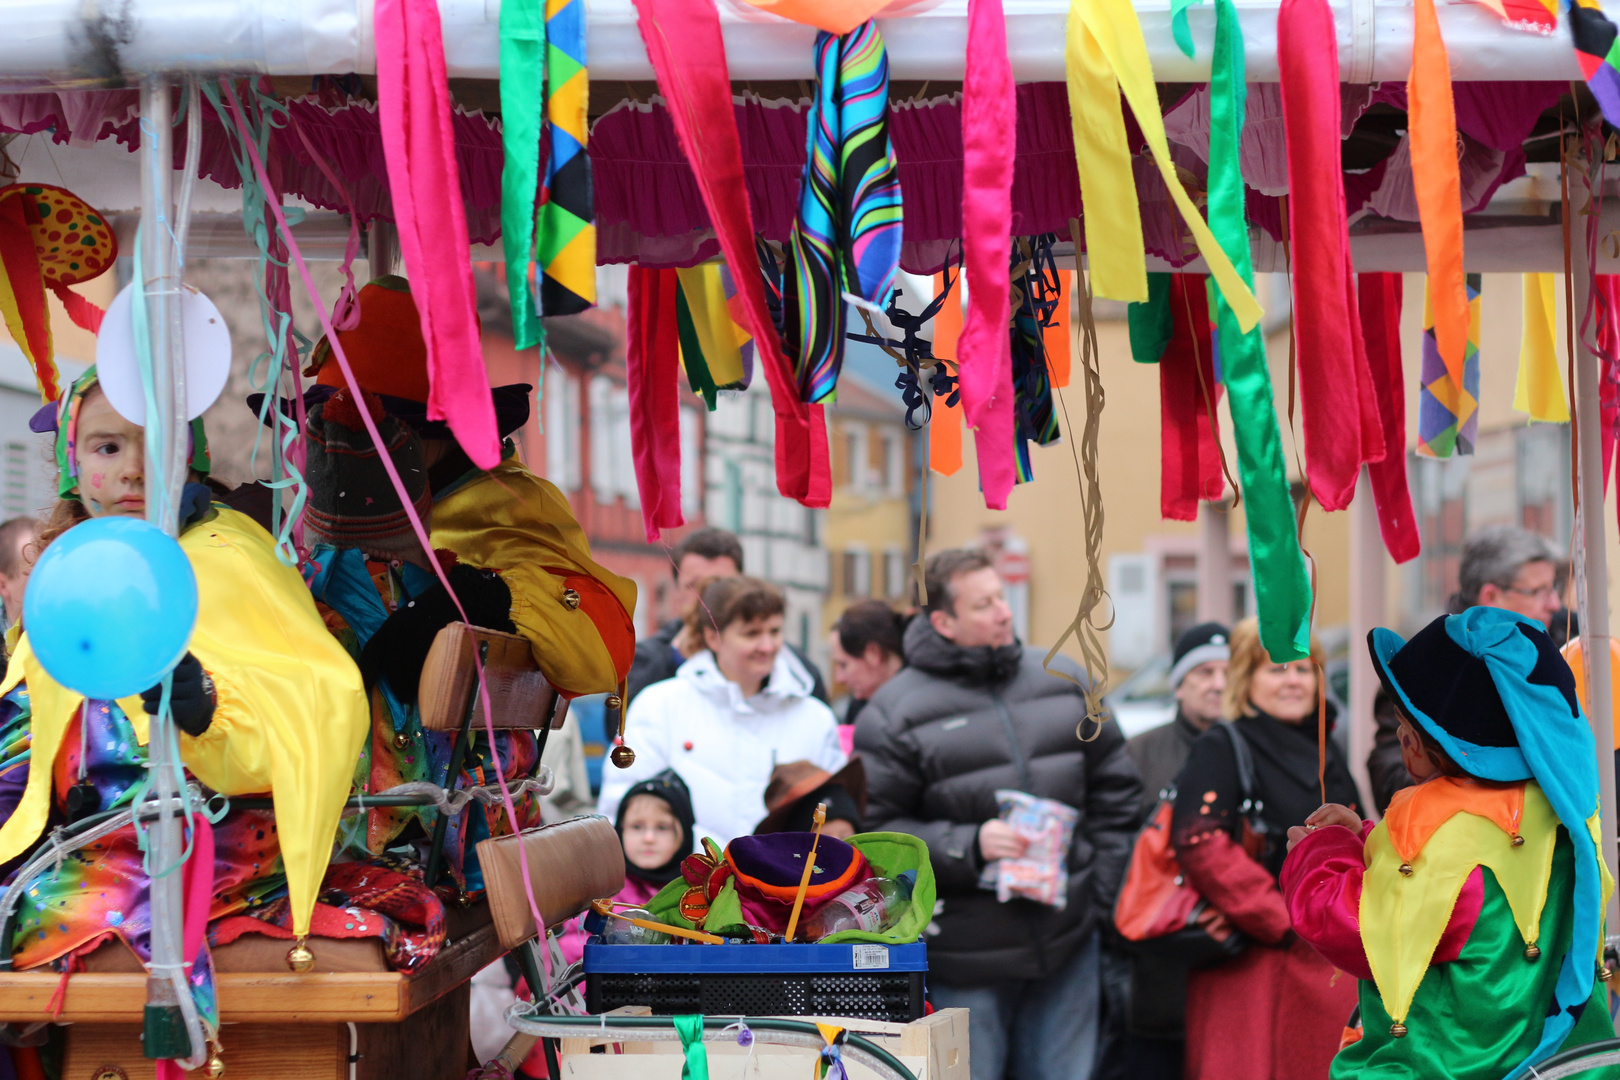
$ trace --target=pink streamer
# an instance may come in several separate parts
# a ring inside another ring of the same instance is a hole
[[[215,850],[212,826],[205,816],[196,813],[191,819],[193,838],[191,855],[181,868],[184,898],[182,924],[182,957],[189,978],[196,965],[204,944],[214,888]],[[175,1059],[160,1059],[155,1063],[157,1080],[185,1080],[186,1073]]]
[[[681,450],[679,430],[679,344],[677,328],[678,279],[675,270],[649,270],[633,264],[629,269],[626,368],[630,413],[631,444],[645,530],[649,544],[659,542],[663,529],[681,527],[686,523],[681,505]]]
[[[352,330],[359,324],[360,316],[357,300],[357,289],[352,267],[359,250],[359,221],[352,199],[346,186],[315,147],[294,115],[289,114],[291,127],[317,168],[339,194],[349,220],[349,230],[342,267],[345,283],[333,308],[333,324],[340,331]]]
[[[351,394],[360,401],[362,393],[328,313],[313,282],[253,140],[247,129],[241,106],[229,78],[219,80],[231,110],[231,114],[258,179],[268,196],[267,203],[303,282]],[[477,670],[480,701],[491,752],[495,754],[494,771],[501,793],[512,832],[522,832],[498,754],[497,743],[483,662],[474,648],[473,655]],[[379,459],[400,499],[423,551],[431,555],[434,549],[428,533],[409,496],[389,454],[379,454]],[[540,938],[544,938],[546,930],[533,889],[527,855],[521,844],[517,845],[526,898]],[[472,623],[437,559],[431,557],[426,560],[456,606],[464,624]],[[386,445],[367,409],[357,410],[375,447]],[[539,949],[549,978],[552,969],[548,949]]]
[[[1013,148],[1009,135],[1016,130],[1014,83],[1008,58],[1002,0],[969,0],[969,24],[962,112],[964,175],[962,207],[965,261],[969,301],[959,345],[961,398],[966,419],[974,431],[981,487],[987,508],[1004,510],[1015,480],[1012,378],[1008,327],[1009,301],[1008,229],[1012,211]]]
[[[457,160],[437,0],[377,0],[374,15],[380,124],[401,251],[411,275],[427,354],[430,383],[428,418],[446,421],[469,458],[479,469],[494,469],[501,460],[501,445],[475,318],[476,299],[469,255],[470,249]]]

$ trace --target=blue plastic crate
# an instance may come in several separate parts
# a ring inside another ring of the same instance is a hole
[[[923,943],[889,946],[860,943],[831,945],[586,945],[584,958],[588,1006],[595,1014],[629,1005],[648,1006],[655,1015],[823,1015],[908,1023],[923,1016],[926,947]]]

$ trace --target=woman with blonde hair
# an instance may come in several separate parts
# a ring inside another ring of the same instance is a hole
[[[1233,628],[1225,698],[1226,720],[1200,738],[1177,780],[1171,839],[1186,880],[1249,944],[1235,959],[1188,974],[1186,1080],[1290,1080],[1326,1076],[1345,1024],[1356,1003],[1355,981],[1342,975],[1294,935],[1277,879],[1286,855],[1286,833],[1325,802],[1355,805],[1360,799],[1341,751],[1330,736],[1335,710],[1328,702],[1323,734],[1319,729],[1319,681],[1324,654],[1313,636],[1310,657],[1275,663],[1260,642],[1257,621],[1250,617]],[[1240,770],[1239,753],[1245,754],[1249,768]],[[1244,791],[1243,772],[1251,774],[1249,790]]]

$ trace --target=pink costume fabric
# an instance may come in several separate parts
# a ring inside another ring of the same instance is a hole
[[[1277,18],[1277,50],[1287,142],[1288,200],[1297,351],[1308,479],[1313,496],[1326,510],[1341,510],[1350,505],[1362,463],[1383,460],[1385,447],[1361,336],[1341,174],[1341,105],[1334,17],[1325,0],[1283,0]]]
[[[626,374],[628,384],[632,452],[646,535],[649,543],[657,543],[664,528],[677,528],[685,524],[681,506],[681,452],[679,428],[679,345],[677,325],[678,278],[675,269],[649,270],[633,264],[629,272]]]
[[[1409,488],[1405,458],[1406,438],[1405,402],[1399,327],[1402,302],[1402,279],[1399,273],[1371,273],[1359,275],[1358,300],[1363,341],[1382,427],[1383,458],[1367,467],[1383,541],[1394,562],[1405,563],[1418,555],[1422,547]]]
[[[767,309],[752,222],[718,13],[712,0],[636,0],[639,28],[678,137],[693,170],[705,209],[714,225],[722,253],[740,290],[742,325],[753,337],[769,381],[776,420],[775,467],[779,492],[813,508],[830,504],[831,478],[823,407],[800,402],[793,371]]]
[[[1360,979],[1373,979],[1362,942],[1359,911],[1365,867],[1364,842],[1374,823],[1365,822],[1360,835],[1340,826],[1323,827],[1305,836],[1289,855],[1279,881],[1294,931],[1332,965]],[[1433,958],[1433,963],[1448,963],[1457,960],[1477,921],[1484,901],[1483,874],[1477,866],[1465,881]]]
[[[401,251],[410,272],[427,352],[430,384],[428,418],[446,421],[474,465],[487,471],[500,463],[501,448],[475,314],[476,300],[471,268],[466,256],[469,247],[437,0],[378,0],[374,13],[380,126]]]
[[[961,400],[965,417],[975,436],[981,489],[987,508],[1004,510],[1015,479],[1011,350],[1009,331],[1009,232],[1014,157],[1006,135],[1016,128],[1014,85],[1008,56],[1001,0],[969,0],[969,26],[962,112],[963,166],[962,222],[965,271],[970,296],[959,343]]]

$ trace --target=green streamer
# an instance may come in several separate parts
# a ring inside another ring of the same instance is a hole
[[[680,1039],[685,1056],[680,1080],[709,1080],[708,1057],[703,1043],[704,1015],[678,1015],[671,1018]]]
[[[1186,11],[1191,6],[1201,0],[1171,0],[1171,18],[1173,39],[1184,55],[1189,58],[1193,57],[1195,52]]]
[[[1170,300],[1171,275],[1167,273],[1148,273],[1148,301],[1129,303],[1127,315],[1131,352],[1134,362],[1148,364],[1158,363],[1174,334],[1174,315]]]
[[[502,113],[504,162],[502,172],[502,238],[515,348],[522,350],[540,345],[544,338],[528,276],[533,262],[539,177],[540,130],[544,105],[543,91],[546,41],[542,0],[504,0],[499,12],[499,90]]]
[[[703,395],[708,411],[713,412],[717,406],[717,388],[705,358],[684,291],[684,286],[677,286],[677,326],[682,357],[692,392]]]
[[[1308,657],[1311,590],[1296,527],[1261,329],[1242,333],[1228,304],[1217,294],[1217,322],[1223,377],[1227,388],[1246,506],[1251,575],[1256,594],[1261,642],[1275,663]],[[1208,206],[1210,228],[1245,282],[1252,288],[1253,276],[1239,150],[1246,97],[1244,49],[1233,0],[1216,0],[1216,31],[1212,71]]]

